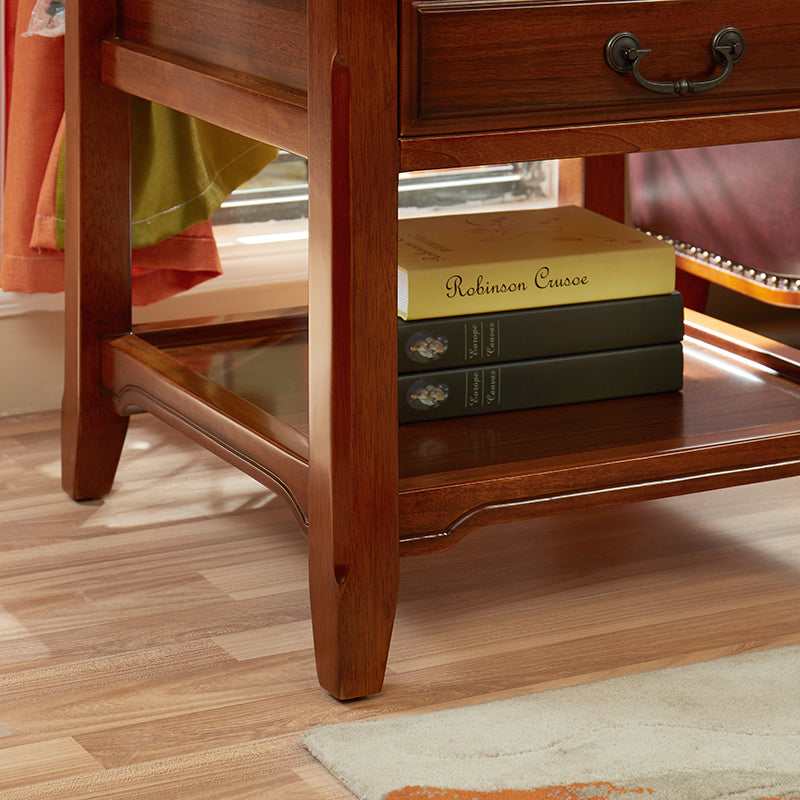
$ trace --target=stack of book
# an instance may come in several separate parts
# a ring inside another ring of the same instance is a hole
[[[681,390],[683,379],[683,301],[675,287],[675,264],[672,246],[582,207],[566,207],[408,219],[400,221],[398,273],[399,422],[404,423]]]

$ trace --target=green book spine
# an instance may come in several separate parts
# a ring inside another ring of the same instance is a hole
[[[401,374],[607,350],[680,341],[683,336],[683,302],[679,292],[661,295],[485,314],[411,321],[398,320],[398,369]]]
[[[675,391],[683,387],[683,353],[680,341],[664,344],[513,362],[487,366],[403,375],[399,377],[399,422],[404,423],[457,417]]]

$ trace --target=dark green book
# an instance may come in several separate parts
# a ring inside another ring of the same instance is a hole
[[[679,292],[669,294],[537,308],[488,314],[398,322],[398,342],[399,374],[416,372],[615,349],[680,341],[683,336],[683,300]]]
[[[399,377],[399,422],[403,423],[456,417],[675,391],[683,387],[683,356],[681,342],[663,344],[519,361],[494,365],[403,375]]]

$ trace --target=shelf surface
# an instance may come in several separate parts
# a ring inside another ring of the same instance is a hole
[[[459,474],[514,462],[539,463],[542,468],[560,465],[570,458],[583,463],[594,454],[615,451],[626,454],[669,452],[693,446],[696,442],[747,440],[758,435],[759,428],[771,431],[776,427],[794,430],[800,410],[800,386],[775,373],[737,359],[722,350],[688,337],[684,342],[684,389],[680,392],[619,399],[496,415],[476,423],[475,418],[446,421],[433,428],[428,422],[401,429],[404,477],[410,480],[432,474],[452,472],[455,463]]]
[[[774,441],[793,436],[800,425],[800,383],[786,375],[693,337],[684,339],[684,389],[680,392],[399,426],[401,493],[537,473],[634,460],[649,461],[707,450],[712,461],[715,448],[748,445],[741,467],[779,461]],[[296,330],[245,339],[165,347],[165,352],[220,385],[308,435],[307,337],[303,331]],[[772,444],[758,453],[759,442]]]
[[[307,436],[308,432],[308,390],[307,367],[308,345],[306,332],[292,332],[235,340],[164,347],[164,352],[208,379],[281,420]]]

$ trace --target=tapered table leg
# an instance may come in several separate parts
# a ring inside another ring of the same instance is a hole
[[[75,500],[104,496],[111,488],[125,436],[128,418],[119,417],[101,384],[100,353],[103,337],[131,330],[130,207],[130,141],[129,98],[100,84],[100,49],[97,42],[114,34],[115,4],[99,0],[83,0],[71,4],[67,22],[66,63],[66,282],[65,382],[62,412],[62,481],[65,489]]]
[[[385,0],[356,0],[339,14],[334,0],[309,3],[310,56],[309,79],[310,288],[309,292],[310,450],[309,574],[314,635],[319,680],[324,688],[340,699],[375,694],[382,686],[397,600],[399,582],[396,303],[397,204],[399,145],[397,135],[396,4]]]

